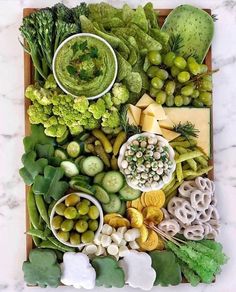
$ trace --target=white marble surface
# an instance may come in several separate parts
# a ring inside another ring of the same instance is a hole
[[[24,134],[23,82],[23,51],[18,41],[19,34],[18,30],[21,20],[23,7],[41,7],[54,4],[59,1],[27,0],[0,0],[0,127],[0,248],[0,292],[30,291],[35,288],[25,288],[21,269],[22,263],[25,258],[25,201],[24,186],[18,175],[18,169],[21,164],[20,159],[23,150],[22,141]],[[222,229],[218,240],[223,243],[225,252],[230,256],[230,260],[218,277],[216,283],[209,285],[199,285],[196,289],[187,284],[168,288],[154,287],[153,291],[177,292],[185,289],[186,292],[192,291],[211,292],[236,292],[236,214],[235,210],[236,202],[236,86],[235,78],[236,66],[236,1],[230,0],[160,0],[152,2],[159,8],[171,8],[183,3],[194,4],[204,8],[212,8],[214,14],[218,15],[218,20],[215,25],[215,36],[213,46],[213,68],[220,68],[220,72],[214,76],[214,136],[215,174],[219,207],[222,219]],[[113,4],[120,5],[127,2],[134,7],[138,4],[142,4],[147,1],[129,0],[114,0],[108,2]],[[72,6],[80,1],[64,0],[65,4]],[[57,291],[72,291],[72,288],[59,287]],[[46,289],[43,291],[56,291],[53,289]],[[93,291],[105,291],[100,288]],[[122,291],[132,291],[126,288]],[[119,289],[112,289],[113,292]]]

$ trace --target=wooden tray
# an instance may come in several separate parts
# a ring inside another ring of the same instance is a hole
[[[24,53],[24,90],[29,85],[33,83],[33,79],[34,73],[33,65],[31,61],[30,55],[25,52]],[[28,108],[30,104],[30,100],[26,98],[24,98],[25,112],[25,136],[31,135],[30,134],[30,124],[27,113]],[[158,9],[159,15],[159,24],[162,25],[164,21],[167,16],[172,10],[173,9]],[[211,159],[209,162],[210,165],[213,165],[213,126],[212,128],[213,122],[213,112],[211,107]],[[28,258],[29,253],[33,246],[33,242],[31,236],[27,235],[26,236],[26,250],[27,260]],[[211,48],[210,48],[205,59],[205,63],[208,67],[210,71],[212,68],[212,59]],[[24,17],[38,9],[30,8],[24,8],[23,11],[23,15]],[[30,225],[27,207],[26,205],[26,230],[30,229]],[[213,171],[213,170],[208,173],[208,177],[212,180],[214,176]],[[204,9],[205,11],[211,15],[211,10],[209,9]],[[26,185],[26,189],[25,194],[27,196],[29,189]]]

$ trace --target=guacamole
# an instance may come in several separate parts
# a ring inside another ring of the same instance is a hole
[[[61,86],[71,94],[77,96],[82,96],[91,97],[101,94],[112,82],[116,73],[116,68],[115,57],[109,47],[101,40],[92,36],[79,35],[68,40],[59,50],[55,58],[54,69],[54,73]]]

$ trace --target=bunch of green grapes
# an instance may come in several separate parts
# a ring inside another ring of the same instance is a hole
[[[212,106],[212,77],[208,69],[207,65],[197,63],[193,56],[186,59],[181,56],[176,56],[175,52],[169,52],[163,56],[157,51],[150,51],[148,54],[148,59],[151,64],[147,71],[147,75],[151,78],[150,83],[150,95],[155,98],[158,104],[169,106],[178,106],[178,107],[191,105],[195,107]]]

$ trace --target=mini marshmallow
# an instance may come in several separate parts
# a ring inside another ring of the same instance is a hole
[[[140,234],[139,230],[136,228],[131,228],[133,229],[129,229],[124,235],[124,239],[128,242],[133,241],[138,238],[139,238]]]
[[[124,227],[119,227],[117,230],[117,232],[121,233],[122,235],[127,231],[127,227],[123,226]]]
[[[108,255],[109,254],[114,256],[118,254],[119,250],[118,246],[115,244],[114,243],[110,244],[107,248]]]
[[[93,241],[96,245],[100,245],[101,244],[101,240],[102,234],[98,234],[94,239]]]
[[[119,245],[121,242],[123,237],[121,233],[117,232],[113,233],[111,236],[111,240],[112,238],[113,242]]]
[[[129,243],[129,247],[133,250],[139,249],[139,247],[138,243],[134,240],[135,241],[130,241]]]
[[[129,250],[127,246],[120,246],[119,249],[119,255],[120,257],[124,257],[126,252]]]
[[[105,248],[100,245],[98,247],[97,245],[97,250],[95,254],[97,256],[104,255],[105,251]]]
[[[97,251],[97,246],[94,244],[89,244],[91,245],[87,245],[85,248],[87,255],[91,255],[96,253]]]
[[[113,231],[113,229],[110,225],[106,224],[104,224],[102,228],[101,233],[107,235],[111,235]]]
[[[125,239],[122,239],[119,245],[121,247],[122,246],[126,246],[126,242],[127,243]]]
[[[111,243],[111,237],[107,235],[103,234],[101,238],[101,245],[104,247],[108,247]]]

